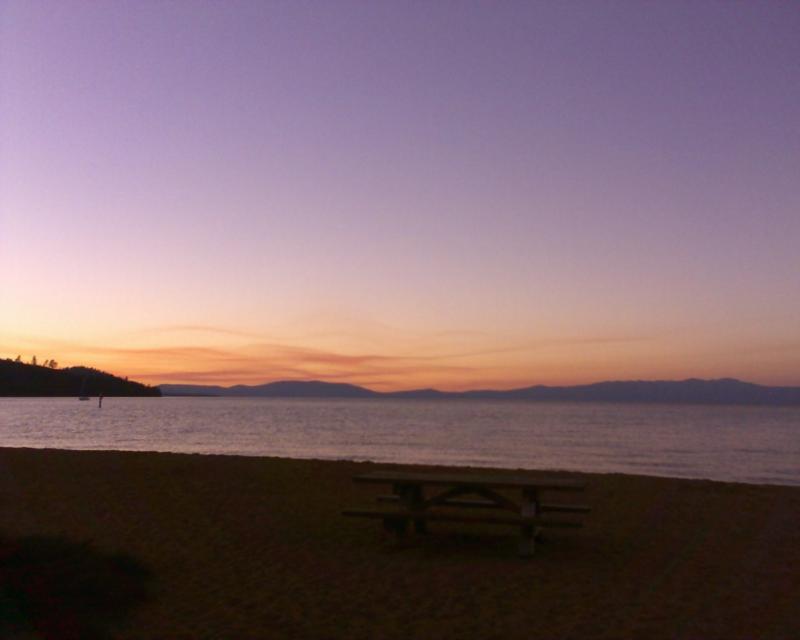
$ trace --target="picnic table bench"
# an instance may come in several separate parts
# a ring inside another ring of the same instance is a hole
[[[387,508],[360,508],[343,510],[343,516],[381,519],[385,528],[401,536],[407,531],[409,523],[413,522],[415,531],[421,534],[427,533],[427,522],[438,521],[493,524],[518,526],[521,534],[519,550],[522,556],[533,555],[536,541],[543,527],[577,528],[583,526],[580,521],[563,519],[559,514],[582,514],[590,511],[588,506],[571,503],[543,502],[540,496],[545,492],[579,492],[584,490],[586,484],[578,479],[555,476],[508,474],[378,471],[353,477],[356,483],[391,485],[392,494],[378,496],[378,502],[394,505]],[[520,491],[520,500],[513,499],[499,491]]]

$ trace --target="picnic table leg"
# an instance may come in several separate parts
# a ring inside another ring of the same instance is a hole
[[[519,548],[519,554],[524,557],[534,556],[536,539],[540,538],[541,529],[532,524],[523,524],[521,527],[521,536]],[[521,509],[521,516],[534,517],[538,516],[540,509],[538,491],[535,489],[523,489],[523,501]]]
[[[400,498],[400,502],[410,511],[422,511],[424,503],[424,497],[422,487],[418,485],[406,484],[401,485],[394,485],[393,490]],[[427,523],[422,519],[414,519],[414,529],[417,534],[427,534]]]
[[[408,524],[408,519],[402,515],[386,517],[383,520],[384,529],[395,534],[398,542],[403,538],[407,530]],[[393,492],[399,496],[401,503],[403,500],[403,485],[394,484],[393,487]]]

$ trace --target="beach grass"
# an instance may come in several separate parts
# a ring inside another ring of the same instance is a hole
[[[267,458],[146,453],[0,449],[0,578],[9,586],[9,549],[20,549],[25,541],[57,540],[43,545],[47,553],[78,554],[77,573],[90,568],[88,592],[97,598],[97,581],[128,593],[129,599],[99,598],[83,616],[98,637],[129,638],[743,638],[799,638],[800,624],[800,488],[606,474],[579,474],[589,485],[581,500],[593,507],[582,530],[551,532],[531,560],[516,557],[516,532],[510,528],[457,524],[432,526],[433,534],[397,544],[375,521],[342,518],[341,509],[371,503],[382,488],[354,485],[352,475],[380,468],[376,464]],[[19,595],[0,590],[7,608],[40,637],[48,637]],[[86,602],[68,602],[53,588],[53,604],[78,611]],[[40,569],[33,561],[28,578]]]

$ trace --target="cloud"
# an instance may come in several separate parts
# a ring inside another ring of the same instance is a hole
[[[85,364],[149,383],[256,384],[285,379],[343,381],[383,390],[433,386],[445,389],[460,389],[478,386],[522,386],[551,377],[559,368],[563,377],[564,362],[575,362],[568,367],[574,372],[580,368],[580,358],[572,355],[576,350],[589,345],[608,345],[650,340],[648,336],[599,336],[545,339],[524,342],[487,345],[487,336],[471,336],[459,331],[432,334],[420,339],[414,347],[406,343],[399,353],[394,343],[389,342],[385,350],[374,347],[368,351],[338,349],[259,339],[252,334],[204,325],[172,325],[142,330],[127,344],[109,346],[62,341],[39,341],[48,345],[47,353],[64,364]],[[158,344],[158,338],[166,333],[191,338],[187,333],[230,335],[244,339],[230,344],[225,339],[203,344],[187,340],[187,344]],[[148,344],[136,345],[143,335],[153,335]]]
[[[475,368],[446,362],[433,362],[426,357],[396,356],[376,353],[352,354],[302,346],[262,342],[257,342],[234,348],[195,346],[135,347],[73,346],[75,354],[82,356],[87,363],[151,383],[252,384],[284,379],[314,379],[369,384],[378,387],[405,387],[417,380],[450,379],[471,374]]]

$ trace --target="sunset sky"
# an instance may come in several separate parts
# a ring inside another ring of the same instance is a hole
[[[640,378],[735,377],[767,384],[800,385],[800,2],[769,2],[375,2],[92,2],[0,0],[0,357],[55,358],[63,366],[83,363],[149,383],[253,384],[280,379],[317,379],[358,383],[375,389],[511,387]]]

